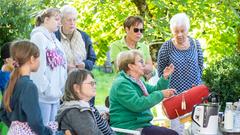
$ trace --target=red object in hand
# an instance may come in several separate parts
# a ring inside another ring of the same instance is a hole
[[[162,106],[163,104],[163,110],[166,115],[169,119],[174,119],[185,114],[190,112],[193,110],[193,106],[201,103],[203,98],[209,95],[209,90],[207,86],[203,85],[199,85],[199,86],[194,87],[188,90],[187,90],[180,94],[169,98],[163,101]]]

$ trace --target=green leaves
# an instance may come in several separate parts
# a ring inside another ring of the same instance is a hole
[[[240,67],[240,54],[236,54],[229,56],[225,57],[222,59],[214,62],[209,65],[204,71],[203,79],[207,86],[208,85],[209,86],[211,91],[213,91],[217,92],[220,96],[220,100],[222,109],[224,109],[225,103],[226,102],[228,101],[235,102],[240,98]]]
[[[5,42],[12,41],[12,40],[29,38],[30,33],[34,25],[35,20],[35,16],[38,11],[43,9],[43,8],[51,6],[50,4],[55,4],[53,5],[57,4],[52,1],[47,0],[43,0],[39,2],[38,0],[2,0],[0,6],[0,36],[1,34],[0,45],[1,45]],[[54,1],[57,2],[57,0]]]
[[[108,45],[115,40],[122,38],[124,31],[122,26],[124,21],[127,16],[136,14],[137,10],[133,3],[129,1],[112,1],[108,0],[100,1],[85,1],[79,0],[74,2],[73,6],[78,8],[79,16],[77,23],[78,22],[77,26],[88,33],[93,41],[95,51],[97,52],[98,64],[103,64],[105,61],[106,56],[106,52],[109,50]]]
[[[223,57],[235,53],[238,41],[237,38],[237,30],[240,26],[240,0],[210,0],[204,0],[200,1],[194,0],[179,0],[175,1],[163,0],[145,0],[149,10],[149,13],[145,13],[144,19],[145,23],[145,31],[143,40],[148,44],[159,41],[163,42],[171,38],[171,34],[169,26],[169,20],[175,13],[184,12],[190,17],[191,26],[189,35],[195,38],[202,39],[206,42],[202,46],[205,52],[204,51],[205,62],[210,63],[216,59],[219,60]],[[58,0],[2,0],[0,7],[0,35],[1,33],[0,46],[4,42],[20,38],[29,38],[29,35],[34,25],[36,15],[39,11],[48,7],[60,7],[66,4],[70,4],[77,8],[79,15],[77,22],[77,27],[87,32],[93,40],[95,51],[96,49],[99,64],[101,64],[105,61],[106,53],[111,42],[122,38],[125,33],[123,27],[123,23],[126,18],[131,15],[139,15],[140,13],[134,3],[130,0],[77,0],[73,1],[69,0],[62,1]],[[161,44],[159,44],[155,49],[159,48]]]

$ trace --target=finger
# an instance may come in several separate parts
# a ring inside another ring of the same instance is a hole
[[[170,97],[171,92],[169,91],[167,91],[167,97]]]
[[[170,98],[173,94],[174,96],[174,92],[170,90],[169,92],[169,96]]]
[[[169,69],[174,70],[174,66],[171,62],[170,67],[171,68]]]
[[[177,95],[177,93],[175,89],[169,89],[173,92],[172,93]]]

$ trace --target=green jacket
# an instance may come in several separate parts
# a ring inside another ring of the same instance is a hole
[[[110,98],[110,126],[115,127],[129,129],[136,129],[145,127],[151,125],[150,122],[153,118],[150,108],[156,105],[157,104],[164,98],[162,93],[161,90],[166,89],[167,89],[169,84],[169,80],[166,80],[161,77],[158,82],[156,86],[152,86],[148,84],[144,83],[149,94],[148,96],[144,96],[142,91],[138,84],[136,82],[129,78],[129,76],[123,71],[122,70],[114,81],[112,85],[109,98]]]

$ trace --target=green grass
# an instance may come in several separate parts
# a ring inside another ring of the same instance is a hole
[[[115,78],[116,74],[114,73],[104,73],[104,72],[97,69],[93,69],[95,70],[92,70],[92,72],[94,75],[95,79],[97,83],[97,94],[95,100],[95,104],[98,105],[105,105],[105,99],[109,94],[110,89],[112,85],[112,82]]]

